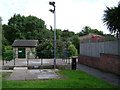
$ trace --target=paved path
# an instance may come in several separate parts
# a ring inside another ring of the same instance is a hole
[[[12,73],[8,79],[9,80],[32,80],[45,79],[50,79],[59,78],[59,76],[54,72],[58,70],[53,71],[55,70],[47,69],[36,69],[28,70],[28,68],[26,67],[14,67],[13,73]]]
[[[103,80],[115,85],[119,86],[120,88],[120,76],[115,75],[115,74],[102,71],[88,66],[81,64],[77,63],[77,70],[80,70],[88,73],[98,78],[104,79]]]
[[[28,68],[26,67],[14,67],[13,73],[12,73],[8,79],[9,80],[25,80],[26,75],[27,71]]]

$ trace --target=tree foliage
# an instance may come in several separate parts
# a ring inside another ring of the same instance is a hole
[[[41,19],[38,18],[34,16],[27,16],[29,17],[22,16],[19,14],[16,15],[16,13],[14,16],[9,19],[8,25],[3,25],[4,35],[8,41],[10,45],[11,44],[12,44],[15,39],[24,39],[22,40],[26,39],[30,40],[28,39],[35,39],[42,40],[46,35],[47,34],[49,35],[47,36],[52,36],[48,34],[52,34],[50,33],[48,33],[46,29],[45,22]]]
[[[73,43],[69,44],[68,49],[69,55],[72,56],[77,56],[78,54],[77,50],[73,44],[71,44]]]
[[[84,26],[86,27],[83,27],[82,31],[78,33],[77,34],[77,35],[82,36],[86,35],[90,33],[101,35],[103,35],[103,31],[100,31],[96,29],[92,29],[92,28],[88,26]]]
[[[4,41],[3,45],[7,46],[12,45],[13,41],[17,39],[17,40],[21,39],[23,40],[27,40],[31,39],[34,40],[38,40],[39,42],[39,44],[37,48],[37,52],[40,52],[36,54],[38,55],[38,56],[43,58],[53,58],[54,46],[54,31],[51,25],[50,30],[46,28],[45,21],[37,17],[33,16],[22,16],[19,14],[14,14],[9,20],[8,25],[4,24],[3,27],[3,41]],[[56,56],[59,58],[61,58],[64,53],[65,47],[67,50],[69,54],[70,52],[70,56],[73,56],[78,54],[79,52],[80,41],[79,40],[79,36],[85,35],[89,33],[92,33],[103,34],[103,32],[99,31],[96,29],[91,29],[91,28],[87,26],[83,28],[83,29],[80,33],[76,34],[74,32],[67,30],[56,29],[56,53],[57,51]]]
[[[106,10],[104,12],[103,22],[105,23],[107,27],[110,31],[112,33],[116,33],[114,32],[119,31],[120,33],[120,2],[117,7],[106,7]]]

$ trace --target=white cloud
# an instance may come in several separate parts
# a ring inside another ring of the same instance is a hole
[[[69,29],[70,31],[79,32],[80,32],[83,27],[85,26],[89,26],[92,28],[96,28],[96,29],[104,31],[104,33],[109,33],[105,26],[103,26],[102,17],[104,12],[103,12],[106,8],[106,6],[115,6],[117,5],[119,0],[91,0],[93,1],[89,0],[54,0],[56,3],[56,22],[57,28],[64,29]],[[49,9],[54,7],[49,5],[49,1],[47,0],[0,0],[0,15],[1,15],[3,20],[3,24],[8,22],[8,19],[16,13],[16,14],[21,13],[19,14],[27,16],[29,15],[33,15],[44,20],[48,26],[48,29],[51,24],[53,27],[54,21],[53,23],[54,16],[50,11],[49,13]]]

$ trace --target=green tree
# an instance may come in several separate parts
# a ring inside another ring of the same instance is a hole
[[[80,42],[80,40],[78,36],[76,35],[74,35],[73,38],[72,42],[76,48],[78,52],[79,55]]]
[[[38,45],[36,50],[37,52],[37,56],[40,58],[53,58],[53,45],[52,41],[44,39],[44,41],[43,41]]]
[[[62,33],[61,29],[56,29],[56,39],[61,40],[61,37]]]
[[[51,31],[47,29],[46,28],[45,22],[41,19],[38,18],[34,16],[30,16],[24,17],[26,16],[22,16],[19,14],[14,14],[14,16],[9,19],[8,25],[3,25],[4,35],[5,37],[8,41],[10,45],[12,44],[15,39],[24,39],[22,40],[27,39],[38,39],[40,41],[44,38],[53,38],[53,36],[52,31]]]
[[[68,30],[63,30],[61,37],[63,41],[69,41],[67,40],[75,35],[75,33]]]
[[[16,15],[16,13],[14,16],[9,19],[8,25],[3,24],[5,25],[3,25],[4,35],[7,40],[8,40],[9,44],[12,44],[15,39],[25,39],[24,35],[25,34],[21,32],[24,32],[25,27],[24,29],[24,23],[23,23],[25,19],[25,17],[20,15],[21,14]]]
[[[0,55],[1,55],[3,51],[4,53],[4,45],[2,45],[1,41],[2,43],[2,18],[0,16]],[[3,48],[3,49],[2,50],[2,48]]]
[[[78,52],[74,45],[73,45],[71,41],[68,41],[67,45],[69,46],[67,48],[68,52],[68,56],[74,56],[78,55]]]
[[[73,44],[72,44],[68,46],[68,51],[70,56],[77,56],[78,55],[77,50]]]
[[[88,26],[84,26],[86,27],[83,27],[82,31],[76,34],[80,37],[81,36],[82,36],[86,35],[90,33],[101,35],[103,35],[103,31],[100,31],[96,29],[92,29],[92,28]]]
[[[113,6],[115,7],[106,7],[106,10],[104,10],[103,20],[103,24],[104,22],[105,24],[110,31],[111,33],[120,32],[120,2],[117,7]]]

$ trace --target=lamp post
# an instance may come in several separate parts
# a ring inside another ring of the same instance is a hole
[[[55,7],[55,3],[56,2],[53,1],[49,2],[49,5],[52,5],[54,8],[54,10],[50,9],[49,11],[53,13],[54,15],[54,69],[56,69],[56,16]]]

